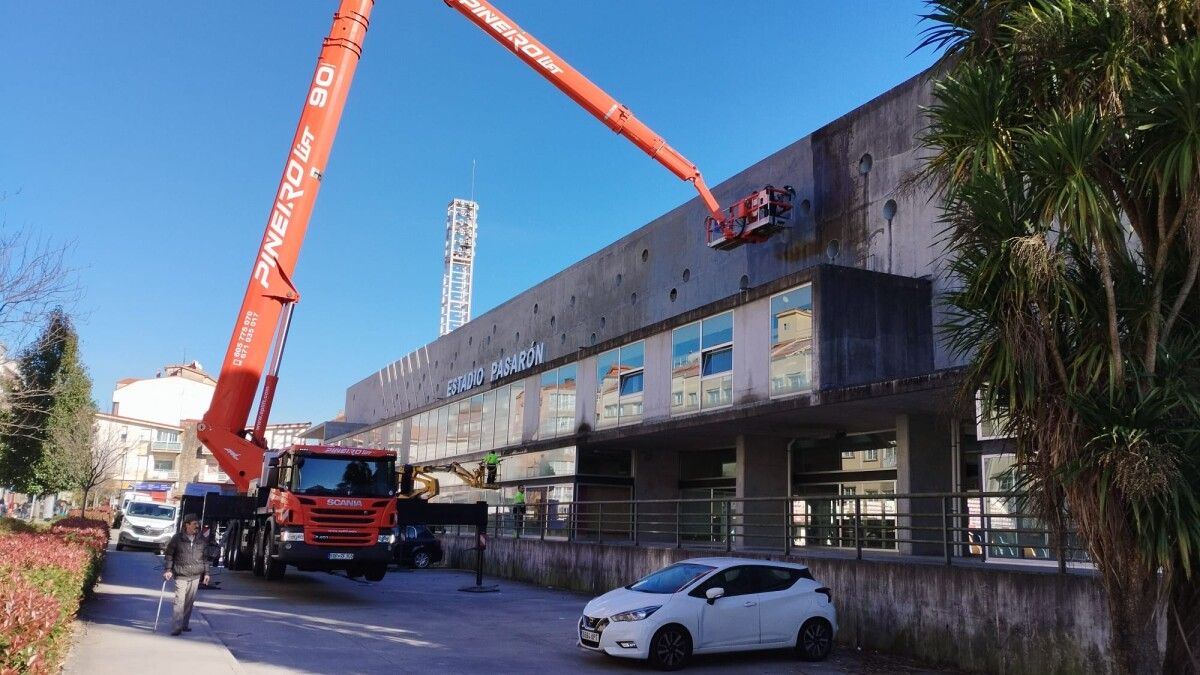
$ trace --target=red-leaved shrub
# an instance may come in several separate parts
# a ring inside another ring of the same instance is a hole
[[[79,517],[68,517],[55,522],[51,528],[51,533],[62,537],[70,541],[84,544],[95,551],[102,552],[106,549],[109,537],[109,528],[104,521]]]
[[[60,608],[53,598],[46,595],[21,578],[6,578],[0,586],[0,674],[35,673],[53,673],[55,664],[44,658],[45,646],[60,619]]]
[[[96,581],[107,542],[108,530],[104,522],[79,518],[69,518],[54,523],[50,532],[0,531],[0,675],[11,673],[49,673],[58,671],[69,643],[71,623],[82,599]]]

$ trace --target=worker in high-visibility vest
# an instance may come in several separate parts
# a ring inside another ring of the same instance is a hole
[[[494,484],[496,481],[497,468],[500,460],[495,450],[490,450],[484,459],[484,463],[487,472],[486,481],[487,484]]]
[[[518,485],[513,497],[513,511],[515,528],[519,534],[523,528],[523,524],[526,512],[526,497],[523,485]]]

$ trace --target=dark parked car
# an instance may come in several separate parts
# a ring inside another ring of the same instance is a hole
[[[398,528],[398,535],[393,547],[393,554],[395,562],[400,565],[418,568],[425,568],[443,560],[443,551],[441,543],[434,535],[426,525],[409,525]]]

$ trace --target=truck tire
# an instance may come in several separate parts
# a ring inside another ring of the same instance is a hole
[[[260,577],[264,576],[265,569],[264,560],[264,534],[265,528],[260,527],[256,529],[253,547],[252,570],[253,574]]]
[[[222,565],[229,570],[237,570],[238,557],[237,553],[238,549],[237,532],[236,525],[230,524],[226,536],[226,543],[224,547]]]
[[[387,569],[387,563],[381,563],[365,568],[365,579],[368,581],[375,582],[382,581],[386,575]]]
[[[263,545],[263,567],[265,579],[273,580],[278,580],[284,577],[286,570],[286,564],[273,557],[271,549],[274,538],[274,534],[273,530],[265,530]]]
[[[227,548],[229,549],[230,564],[226,567],[236,571],[245,571],[251,569],[252,557],[252,553],[248,550],[247,545],[242,534],[242,524],[232,525],[233,529],[228,538]]]

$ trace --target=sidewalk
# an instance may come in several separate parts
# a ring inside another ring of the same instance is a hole
[[[74,639],[64,670],[67,675],[127,674],[133,672],[164,669],[174,674],[211,673],[243,673],[238,663],[216,636],[198,606],[193,612],[191,623],[193,630],[178,637],[169,636],[170,628],[173,584],[168,582],[157,633],[152,632],[162,584],[161,574],[162,558],[149,551],[114,551],[110,546],[102,575],[93,597],[85,601],[76,622]],[[197,605],[206,592],[201,590]]]

